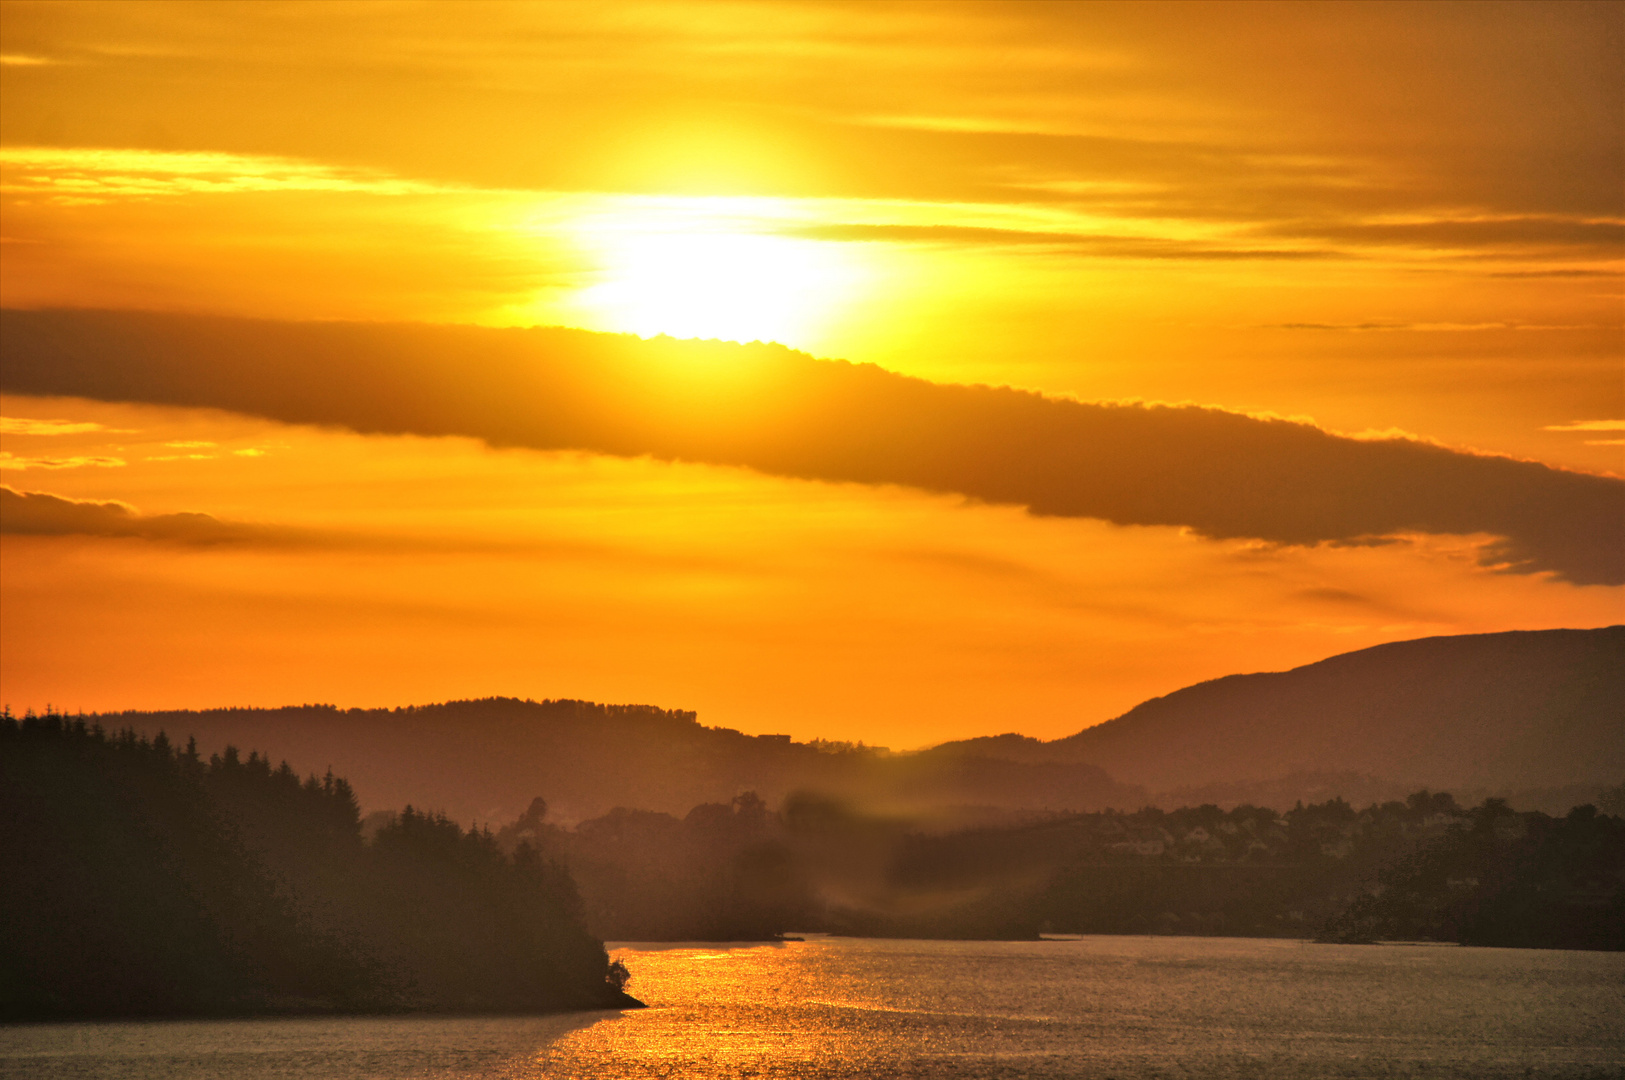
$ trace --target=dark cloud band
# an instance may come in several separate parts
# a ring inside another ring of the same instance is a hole
[[[1625,481],[1403,440],[1349,440],[1308,425],[1194,407],[1087,404],[1004,388],[937,385],[864,365],[818,360],[778,346],[639,338],[556,328],[496,329],[445,326],[280,322],[116,312],[11,310],[0,315],[0,387],[10,392],[228,409],[287,422],[334,425],[365,433],[474,436],[493,445],[582,450],[750,467],[771,474],[829,481],[900,484],[1029,508],[1034,514],[1099,518],[1122,524],[1186,526],[1206,536],[1307,544],[1405,533],[1490,534],[1502,538],[1488,557],[1523,572],[1549,571],[1578,584],[1625,584]]]

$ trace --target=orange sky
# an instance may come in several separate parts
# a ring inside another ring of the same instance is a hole
[[[43,4],[6,2],[0,31],[0,302],[308,319],[567,326],[655,335],[768,341],[941,382],[1010,385],[1083,400],[1184,402],[1308,420],[1338,434],[1396,434],[1593,473],[1625,475],[1625,70],[1618,5],[1425,5]],[[1299,546],[1027,512],[958,494],[571,450],[493,449],[472,438],[369,435],[136,401],[4,395],[2,481],[14,491],[131,505],[139,516],[200,513],[260,531],[225,544],[173,536],[5,535],[0,547],[0,695],[15,707],[112,708],[306,702],[390,705],[486,694],[644,702],[698,710],[704,723],[903,746],[1007,730],[1054,738],[1196,679],[1297,664],[1382,641],[1445,633],[1603,624],[1625,619],[1625,588],[1480,565],[1491,536],[1408,533],[1396,544]]]

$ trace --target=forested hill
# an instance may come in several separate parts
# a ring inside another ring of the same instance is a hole
[[[7,920],[0,938],[0,1020],[112,1016],[211,1015],[323,1011],[544,1011],[635,1006],[621,990],[624,979],[583,925],[578,894],[567,872],[527,846],[506,853],[488,832],[467,832],[441,816],[404,811],[367,841],[352,791],[342,778],[300,776],[257,755],[232,752],[205,759],[192,747],[102,729],[55,715],[19,719],[0,715],[0,908]]]
[[[455,820],[503,823],[516,819],[538,794],[545,797],[556,819],[572,822],[597,817],[620,805],[681,815],[699,803],[727,803],[743,791],[756,791],[773,806],[797,790],[813,790],[872,806],[913,812],[964,806],[1081,810],[1141,805],[1147,793],[1118,785],[1094,766],[1062,763],[1024,764],[951,755],[894,755],[853,744],[795,743],[786,735],[748,736],[736,730],[703,726],[692,712],[580,702],[492,698],[395,709],[341,710],[328,706],[102,714],[92,719],[111,729],[193,734],[207,754],[231,745],[258,747],[274,759],[305,762],[345,774],[365,809],[396,809],[408,803],[443,810]]]
[[[1208,801],[1189,789],[1318,773],[1359,773],[1404,786],[1506,792],[1584,784],[1618,784],[1625,775],[1625,626],[1427,638],[1381,645],[1279,673],[1236,675],[1195,685],[1143,703],[1119,718],[1051,743],[1007,737],[952,744],[958,752],[1028,761],[1083,762],[1101,767],[1115,778],[1162,792],[1183,788],[1198,801]]]

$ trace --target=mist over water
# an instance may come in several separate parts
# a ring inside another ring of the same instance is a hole
[[[802,943],[744,946],[617,946],[611,951],[634,971],[632,991],[649,1004],[648,1010],[536,1017],[395,1017],[29,1025],[0,1029],[0,1076],[42,1078],[390,1078],[734,1078],[1253,1077],[1274,1078],[1403,1077],[1617,1077],[1625,1054],[1625,954],[1421,946],[1329,946],[1287,940],[1105,937],[1033,942],[904,941],[814,938]]]

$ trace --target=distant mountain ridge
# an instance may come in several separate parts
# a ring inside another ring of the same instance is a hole
[[[326,705],[103,714],[90,720],[181,740],[195,735],[205,756],[229,745],[258,748],[274,760],[286,759],[303,772],[331,769],[349,779],[365,809],[397,809],[406,804],[445,812],[457,820],[498,824],[514,820],[538,794],[548,801],[555,819],[571,821],[595,817],[619,806],[683,815],[698,803],[725,803],[752,789],[774,806],[796,791],[808,790],[887,811],[914,813],[957,807],[1000,807],[1022,810],[1140,805],[1146,792],[1118,785],[1095,766],[1062,762],[1022,763],[956,756],[894,755],[857,745],[793,742],[788,735],[752,735],[701,725],[693,712],[638,705],[604,705],[581,701],[490,698],[393,709],[342,710]]]
[[[809,742],[702,726],[694,713],[653,707],[494,698],[397,709],[339,710],[330,706],[111,713],[92,718],[108,727],[197,738],[205,755],[232,745],[256,748],[305,772],[331,769],[349,778],[367,809],[396,809],[407,803],[445,811],[459,821],[511,822],[540,794],[562,821],[583,820],[622,806],[683,814],[699,803],[725,803],[751,789],[775,806],[795,791],[815,792],[883,812],[963,815],[971,807],[1015,811],[1132,809],[1145,805],[1257,802],[1271,806],[1341,796],[1362,802],[1400,797],[1421,787],[1454,790],[1470,798],[1565,789],[1552,800],[1590,801],[1593,790],[1625,781],[1625,625],[1599,629],[1531,631],[1430,638],[1375,646],[1284,672],[1232,675],[1151,699],[1113,720],[1050,743],[1010,734],[947,743],[919,753],[893,755],[856,745]]]
[[[1159,790],[1274,780],[1296,774],[1356,773],[1400,784],[1481,790],[1532,788],[1625,781],[1625,624],[1596,629],[1567,629],[1437,637],[1384,644],[1282,672],[1234,675],[1194,685],[1145,702],[1114,719],[1050,743],[1009,735],[946,744],[937,751],[1025,762],[1070,762],[1097,765],[1119,781]]]

